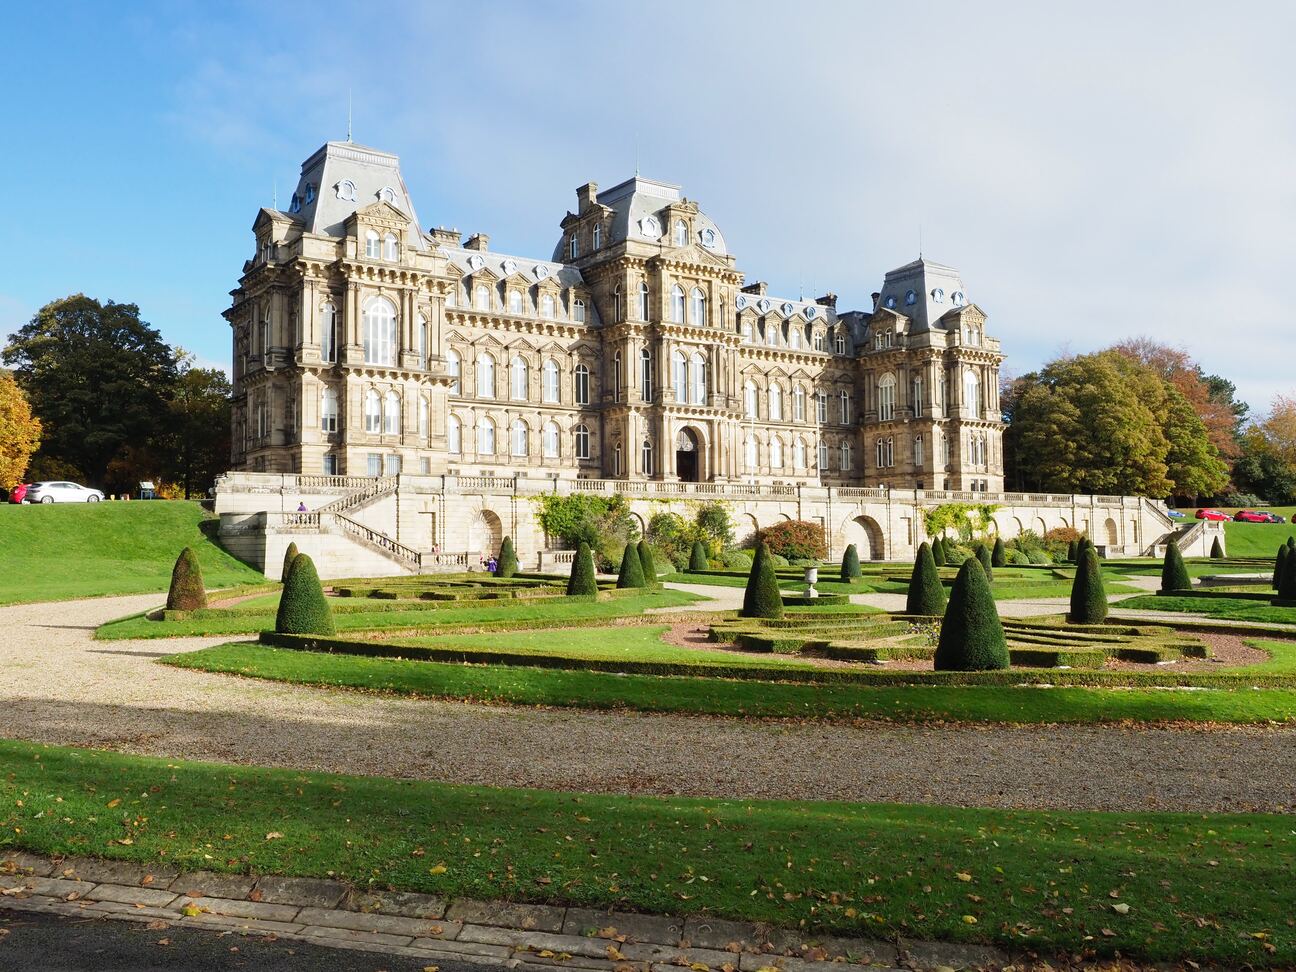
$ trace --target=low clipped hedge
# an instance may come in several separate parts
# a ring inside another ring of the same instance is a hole
[[[1100,669],[1108,657],[1106,652],[1100,649],[1069,649],[1034,647],[1009,647],[1010,663],[1015,666],[1047,668],[1054,668],[1065,666],[1073,668]]]
[[[1156,596],[1210,599],[1226,599],[1249,600],[1271,603],[1274,599],[1272,591],[1259,592],[1215,590],[1211,589],[1194,588],[1182,590],[1160,590],[1156,592]]]
[[[794,594],[782,593],[781,597],[784,607],[837,606],[850,604],[850,596],[843,593],[821,593],[815,597],[810,597],[803,594]]]

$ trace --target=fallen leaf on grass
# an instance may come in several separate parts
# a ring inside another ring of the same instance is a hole
[[[283,838],[283,834],[279,832],[270,832],[265,835],[265,841],[275,840]]]
[[[965,872],[956,872],[955,876],[958,881],[965,882],[972,882],[972,874]]]
[[[443,863],[435,865],[429,869],[429,874],[437,875],[446,873],[448,869]]]
[[[1112,910],[1120,914],[1125,915],[1129,913],[1130,909],[1130,905],[1122,902],[1112,906]]]

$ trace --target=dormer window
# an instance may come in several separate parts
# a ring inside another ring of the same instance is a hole
[[[834,342],[835,353],[839,355],[846,355],[846,341],[844,333],[838,332],[835,337],[835,344]]]
[[[312,183],[308,183],[305,190],[305,204],[309,205],[314,202],[317,196],[317,185]]]
[[[943,303],[945,296],[943,289],[937,288],[931,291],[931,297],[934,303]]]
[[[576,299],[573,304],[573,321],[580,323],[584,323],[586,319],[586,311],[585,302],[580,299]]]
[[[569,259],[575,260],[579,255],[579,243],[578,238],[574,232],[569,241]]]
[[[910,290],[906,293],[905,300],[905,306],[911,306],[915,304],[917,300],[917,295],[915,291]]]
[[[343,180],[337,184],[335,188],[338,200],[354,202],[357,198],[357,192],[355,183],[350,180]]]
[[[897,300],[895,296],[889,296],[885,298],[884,304],[887,309],[895,309],[897,305]]]
[[[519,315],[522,313],[522,300],[520,292],[514,290],[510,290],[508,296],[508,309],[510,314]]]
[[[365,257],[372,259],[379,259],[381,256],[381,244],[379,234],[373,229],[366,231],[365,238]]]
[[[378,198],[382,202],[390,205],[394,205],[396,198],[396,193],[392,187],[386,186],[381,189],[378,194]]]
[[[292,213],[299,213],[302,207],[302,202],[300,196],[296,193],[292,194],[289,210]]]
[[[686,246],[688,242],[688,231],[686,223],[682,220],[677,220],[674,226],[674,246],[680,247]]]
[[[554,316],[554,307],[555,309],[554,299],[552,295],[547,294],[542,297],[540,305],[541,312],[541,316],[546,319],[552,319]]]
[[[823,352],[825,348],[824,345],[824,332],[816,331],[813,336],[813,349],[818,352]]]
[[[592,249],[598,250],[601,245],[601,226],[596,224],[593,228],[592,233]]]
[[[387,233],[384,238],[384,256],[386,260],[395,261],[399,258],[399,246],[397,238],[393,233]]]

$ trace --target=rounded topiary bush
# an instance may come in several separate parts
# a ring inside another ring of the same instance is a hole
[[[511,536],[507,536],[503,539],[497,560],[497,564],[494,576],[502,578],[512,578],[518,570],[518,562]]]
[[[1097,624],[1105,620],[1108,612],[1108,604],[1098,558],[1092,545],[1086,545],[1080,555],[1080,562],[1077,567],[1070,598],[1070,609],[1067,620],[1076,624]]]
[[[968,558],[960,569],[950,594],[934,659],[934,669],[949,671],[975,671],[1008,669],[1010,661],[1003,629],[984,570],[976,558]]]
[[[919,547],[910,581],[907,595],[906,612],[910,614],[934,616],[944,614],[947,602],[945,593],[930,546],[925,541]]]
[[[842,582],[851,583],[860,578],[862,574],[857,548],[854,543],[847,546],[843,556],[840,575]]]
[[[689,565],[689,571],[705,571],[709,569],[709,563],[707,555],[706,547],[701,539],[695,539],[690,552]]]
[[[982,567],[987,581],[993,584],[993,568],[992,555],[990,550],[985,544],[981,543],[977,545],[975,553],[978,561]]]
[[[948,559],[943,537],[938,536],[933,540],[932,547],[932,556],[937,567],[947,566]]]
[[[179,555],[174,565],[166,606],[167,610],[190,611],[207,608],[207,601],[199,563],[195,553],[191,547],[186,546]]]
[[[646,540],[640,540],[637,545],[637,552],[640,562],[642,572],[646,586],[653,587],[657,585],[657,573],[654,556],[651,547]]]
[[[1001,537],[996,536],[991,555],[992,567],[1003,567],[1007,565],[1007,559],[1005,546]]]
[[[641,561],[635,544],[629,542],[624,549],[616,586],[620,589],[633,588],[643,588],[645,584]]]
[[[1210,559],[1224,559],[1225,557],[1224,551],[1219,537],[1217,535],[1213,540],[1210,552]]]
[[[588,543],[580,542],[574,558],[566,591],[567,595],[580,596],[596,595],[598,590],[592,553]]]
[[[752,567],[745,590],[741,616],[746,617],[777,619],[783,617],[783,605],[772,558],[764,542],[758,542]]]
[[[1177,539],[1172,537],[1167,545],[1161,578],[1161,590],[1166,591],[1188,590],[1193,586],[1178,545]]]
[[[331,610],[324,595],[316,569],[310,557],[304,554],[298,554],[291,564],[283,589],[276,618],[275,631],[279,633],[300,634],[334,635],[335,627]]]
[[[286,582],[288,573],[292,562],[300,552],[295,542],[290,542],[284,556],[282,565],[280,583]]]

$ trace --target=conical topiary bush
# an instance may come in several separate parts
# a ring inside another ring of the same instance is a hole
[[[502,578],[511,578],[517,573],[518,563],[513,543],[510,535],[503,538],[497,561],[497,565],[494,576]]]
[[[281,583],[286,582],[287,576],[292,562],[300,552],[295,542],[290,542],[284,556],[281,571]]]
[[[1213,540],[1210,552],[1210,559],[1226,559],[1222,545],[1218,536],[1216,536]]]
[[[1272,602],[1276,605],[1287,606],[1296,606],[1296,555],[1289,551],[1288,555],[1285,559],[1284,567],[1277,598]]]
[[[186,546],[179,555],[174,565],[166,606],[166,610],[189,611],[207,608],[207,601],[200,566],[195,553],[191,547]]]
[[[1296,549],[1296,536],[1289,535],[1286,541],[1286,545],[1289,549]]]
[[[1008,669],[1010,661],[1003,630],[984,570],[977,558],[968,558],[960,569],[950,594],[934,659],[934,669],[949,671],[975,671]]]
[[[996,568],[1007,566],[1006,550],[1003,541],[1001,537],[996,536],[991,555],[992,566]]]
[[[1080,555],[1080,561],[1077,567],[1070,598],[1070,610],[1068,616],[1068,621],[1075,624],[1099,624],[1107,618],[1108,604],[1097,553],[1092,545],[1086,545]]]
[[[646,587],[655,587],[658,583],[654,557],[650,546],[646,540],[640,540],[637,545],[637,551]]]
[[[324,595],[316,569],[310,557],[299,553],[290,566],[288,576],[284,583],[276,619],[275,629],[276,633],[330,635],[336,633],[331,609]]]
[[[740,613],[742,617],[747,617],[777,619],[783,617],[783,605],[777,579],[765,542],[758,542],[754,559],[744,595],[743,607]]]
[[[1066,557],[1067,562],[1072,563],[1078,563],[1079,545],[1079,540],[1072,540],[1068,542]]]
[[[851,543],[846,549],[843,556],[840,573],[841,582],[852,583],[861,577],[862,573],[856,545]]]
[[[635,544],[629,542],[625,547],[616,586],[620,589],[637,588],[643,588],[645,584],[641,562]]]
[[[989,583],[993,583],[993,571],[992,554],[988,547],[983,543],[979,543],[976,548],[976,556],[983,569],[986,579]]]
[[[568,582],[566,594],[576,596],[592,596],[598,593],[597,582],[591,549],[587,543],[581,542],[578,546],[577,551],[573,560],[572,571]]]
[[[709,569],[709,563],[707,555],[706,547],[701,539],[695,539],[692,545],[690,553],[688,569],[691,571],[705,571]]]
[[[1275,563],[1272,580],[1272,587],[1276,592],[1280,588],[1284,567],[1288,554],[1288,547],[1284,544],[1280,544],[1275,559]]]
[[[943,537],[938,536],[933,540],[932,551],[933,558],[937,567],[947,566],[948,557]]]
[[[945,612],[947,600],[934,559],[931,548],[925,541],[919,547],[909,585],[905,613],[917,615],[939,616]]]
[[[1172,537],[1167,545],[1161,579],[1161,591],[1168,591],[1187,590],[1192,588],[1191,580],[1179,549],[1177,539]]]

